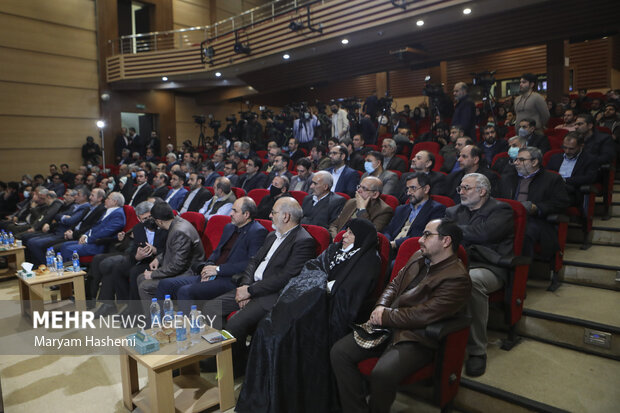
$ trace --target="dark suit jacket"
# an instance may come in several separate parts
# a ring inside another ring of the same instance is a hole
[[[609,164],[614,160],[616,156],[614,142],[611,135],[594,130],[593,135],[585,140],[584,151],[594,157],[597,161],[599,165]]]
[[[474,245],[479,245],[501,256],[510,256],[513,252],[514,234],[513,213],[512,208],[506,203],[490,197],[479,209],[472,211],[462,205],[456,205],[446,210],[446,217],[450,218],[456,222],[463,232],[462,244],[471,251]],[[487,268],[505,281],[508,274],[507,270],[475,258],[475,256],[470,255],[470,268]]]
[[[544,170],[540,170],[534,177],[528,188],[528,200],[538,207],[538,217],[545,217],[549,215],[563,212],[569,205],[569,198],[563,180],[558,174]],[[501,198],[516,199],[518,192],[519,178],[516,172],[502,175],[500,189]]]
[[[138,248],[141,243],[147,243],[148,241],[146,234],[145,228],[143,223],[140,222],[132,228],[133,238],[133,242],[128,252],[129,257],[131,262],[135,264],[136,263],[135,256]],[[164,250],[168,231],[158,228],[155,232],[153,244],[157,249],[158,254]],[[151,261],[156,257],[152,256],[144,259],[140,262],[149,262]]]
[[[393,217],[388,225],[384,230],[383,233],[389,241],[395,241],[398,248],[408,238],[421,236],[427,223],[432,220],[442,218],[445,214],[446,208],[444,205],[429,199],[423,206],[412,223],[406,237],[396,239],[402,228],[405,224],[411,212],[411,207],[408,203],[397,207]]]
[[[32,222],[32,228],[36,231],[40,231],[45,224],[51,224],[53,219],[57,214],[63,205],[63,201],[56,199],[48,206],[44,210],[43,214],[39,216],[36,220]]]
[[[221,176],[216,172],[212,172],[212,173],[205,177],[204,187],[213,187],[216,179]]]
[[[543,154],[551,149],[549,141],[547,137],[543,135],[540,135],[536,133],[535,133],[528,139],[527,143],[527,146],[531,146],[539,148]]]
[[[351,168],[360,171],[365,172],[364,164],[365,160],[365,156],[370,152],[370,148],[364,147],[358,150],[354,150],[351,154],[347,164]]]
[[[193,212],[198,212],[204,205],[208,201],[212,198],[211,192],[207,189],[203,187],[199,189],[198,193],[193,198],[189,205],[188,211]],[[192,191],[188,191],[182,201],[179,205],[179,211],[185,203],[191,192]]]
[[[358,185],[360,180],[360,176],[357,171],[345,165],[341,174],[335,189],[333,192],[340,192],[345,193],[351,197],[354,197]],[[327,169],[327,171],[333,175],[334,167]]]
[[[169,190],[166,185],[163,186],[155,189],[154,190],[152,194],[153,197],[158,197],[164,200],[165,200],[167,193],[168,195]]]
[[[589,154],[582,151],[577,160],[574,166],[571,176],[565,180],[566,184],[574,187],[578,190],[580,186],[593,184],[596,180],[597,176],[598,164],[595,158],[594,158]],[[551,157],[547,165],[547,169],[558,172],[564,160],[563,153],[557,153]]]
[[[238,186],[246,191],[246,193],[253,189],[264,189],[266,186],[267,176],[259,171],[253,176],[249,178],[247,173],[241,175],[238,181]]]
[[[313,196],[309,195],[304,198],[302,205],[304,215],[301,223],[321,226],[327,229],[332,222],[335,221],[342,210],[346,201],[344,197],[331,192],[315,205],[313,205]]]
[[[273,180],[276,175],[274,171],[271,171],[268,176],[265,184],[265,188],[268,188],[271,184]],[[289,181],[289,185],[293,175],[287,169],[284,174],[288,179]]]
[[[263,273],[263,279],[259,281],[254,281],[254,273],[269,251],[276,239],[275,231],[268,234],[263,245],[254,257],[252,257],[244,271],[235,277],[238,286],[249,285],[248,289],[252,300],[256,300],[266,310],[270,310],[275,303],[282,289],[292,277],[297,276],[306,262],[315,257],[316,251],[314,238],[300,225],[291,230],[287,237],[276,250],[269,261]]]
[[[357,211],[356,199],[353,198],[346,201],[339,216],[329,227],[329,231],[333,239],[340,232],[348,221],[354,218],[361,218],[366,219],[372,222],[376,228],[377,232],[381,232],[385,226],[389,223],[393,213],[392,208],[379,198],[370,200],[367,206],[367,209],[362,211]]]
[[[491,148],[486,148],[484,141],[480,142],[478,145],[479,147],[485,154],[483,162],[490,168],[494,157],[498,154],[503,152],[507,152],[509,146],[507,141],[499,138]]]
[[[137,190],[137,195],[134,190],[134,193],[130,197],[126,198],[126,205],[136,206],[142,202],[147,200],[147,198],[154,192],[150,185],[147,183]],[[135,195],[132,203],[131,198]]]
[[[79,240],[82,234],[83,234],[90,230],[99,220],[105,212],[106,209],[103,203],[96,207],[89,215],[88,210],[82,220],[74,227],[73,232],[73,240]],[[80,226],[79,229],[75,229],[79,223]]]
[[[229,180],[231,184],[232,187],[237,187],[238,182],[239,180],[239,176],[235,174],[227,176],[226,176]]]
[[[452,125],[459,126],[465,130],[465,135],[476,141],[475,122],[475,103],[469,99],[469,96],[465,96],[456,103],[454,112],[452,118]]]
[[[239,235],[230,251],[225,263],[219,266],[218,277],[230,277],[243,271],[246,267],[250,259],[255,256],[264,243],[266,237],[268,233],[264,226],[255,221],[251,222],[239,229]],[[197,263],[192,266],[192,271],[199,275],[205,265],[214,265],[216,261],[220,258],[222,248],[226,244],[237,229],[238,228],[230,222],[224,227],[223,232],[217,247],[206,261]]]
[[[393,156],[390,160],[385,169],[388,170],[397,170],[403,173],[405,173],[407,169],[407,166],[404,160],[399,157],[395,156]]]

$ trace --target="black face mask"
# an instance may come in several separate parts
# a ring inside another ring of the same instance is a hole
[[[272,185],[270,189],[270,195],[273,199],[274,198],[278,195],[281,194],[282,190],[281,188],[278,188]]]
[[[151,231],[155,231],[159,228],[158,227],[154,219],[153,218],[149,218],[143,222],[145,227],[146,228]]]

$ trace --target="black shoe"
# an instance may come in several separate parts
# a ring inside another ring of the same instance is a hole
[[[476,377],[480,376],[484,374],[486,369],[486,361],[487,357],[486,354],[478,356],[470,355],[466,363],[466,372],[465,370],[466,375],[472,377]]]
[[[106,316],[117,313],[116,312],[116,308],[114,305],[106,303],[102,303],[98,309],[94,312],[94,317],[95,319]]]

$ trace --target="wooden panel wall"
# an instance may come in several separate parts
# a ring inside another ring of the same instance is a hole
[[[209,12],[210,4],[210,0],[173,0],[173,21],[174,29],[179,29],[200,26],[205,26],[210,24],[210,17]]]
[[[212,0],[216,2],[216,21],[220,21],[240,14],[245,11],[256,7],[269,2],[269,0]]]
[[[74,168],[81,164],[81,147],[88,135],[97,136],[96,122],[99,114],[95,0],[1,0],[0,6],[0,126],[0,180],[17,180],[25,173],[46,173],[50,163],[68,163]]]
[[[612,57],[611,53],[612,45],[612,40],[608,38],[606,39],[591,40],[585,42],[570,44],[569,47],[570,68],[574,70],[574,82],[573,89],[577,90],[581,88],[585,88],[589,89],[609,87],[610,81],[610,68],[612,64]]]
[[[440,73],[439,66],[414,70],[405,69],[390,71],[388,75],[388,82],[389,92],[394,98],[414,96],[419,96],[423,95],[423,90],[425,86],[425,77],[430,74],[432,83],[440,83]]]

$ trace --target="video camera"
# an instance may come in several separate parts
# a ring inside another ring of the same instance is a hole
[[[209,114],[208,117],[209,121],[208,125],[211,129],[218,130],[221,126],[221,121],[217,120],[215,120],[212,114]]]
[[[487,94],[496,82],[495,76],[496,70],[493,71],[485,71],[477,73],[470,73],[473,77],[473,84],[482,87]]]
[[[206,121],[205,115],[193,115],[194,122],[200,125],[203,125]]]

